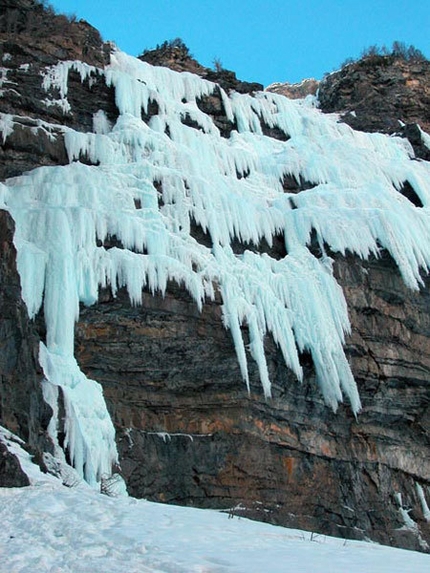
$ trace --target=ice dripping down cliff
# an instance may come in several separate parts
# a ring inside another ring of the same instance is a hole
[[[94,115],[93,133],[82,133],[62,126],[70,164],[62,167],[42,167],[0,185],[0,206],[11,212],[16,224],[15,242],[23,296],[31,318],[43,307],[47,331],[46,344],[41,344],[39,358],[45,374],[44,395],[54,412],[49,431],[56,442],[59,386],[63,391],[66,420],[64,445],[76,469],[92,484],[109,471],[117,456],[113,428],[99,385],[82,374],[73,355],[73,333],[80,302],[89,305],[97,300],[99,287],[127,288],[132,304],[140,305],[142,289],[164,293],[170,280],[185,286],[199,308],[219,294],[222,298],[224,324],[231,332],[244,382],[248,383],[247,350],[257,363],[265,396],[270,397],[270,384],[264,350],[264,336],[270,334],[282,351],[287,366],[302,380],[299,352],[311,353],[323,397],[334,409],[345,396],[356,414],[360,409],[359,393],[343,350],[344,338],[350,328],[344,296],[334,277],[326,247],[341,253],[348,251],[365,258],[385,248],[395,260],[407,286],[417,290],[430,265],[430,164],[416,159],[406,139],[358,132],[317,110],[315,98],[293,101],[273,93],[241,94],[220,92],[226,116],[236,126],[229,138],[223,137],[213,120],[198,108],[198,99],[215,91],[216,85],[191,74],[151,66],[117,50],[104,70],[79,62],[61,62],[45,71],[46,104],[69,110],[67,95],[69,71],[79,72],[82,80],[102,76],[113,89],[120,116],[113,126],[101,110]],[[270,246],[276,235],[285,241],[286,256],[278,260],[252,248],[265,240]],[[310,188],[294,195],[284,191],[282,183],[286,177],[308,182]],[[13,128],[13,117],[0,113],[0,128],[4,142]],[[197,223],[210,238],[211,247],[198,243],[191,230]],[[417,207],[400,192],[407,181],[423,206]],[[283,142],[263,135],[262,124],[284,133]],[[308,247],[316,237],[323,255],[317,258]],[[234,240],[247,244],[249,249],[237,255]],[[245,344],[241,327],[249,329],[249,343]],[[150,105],[158,111],[144,122]],[[39,126],[50,133],[50,124]]]

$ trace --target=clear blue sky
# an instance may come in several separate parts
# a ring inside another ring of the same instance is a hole
[[[325,72],[334,71],[347,57],[358,57],[364,48],[374,44],[391,46],[394,39],[412,44],[423,52],[426,57],[430,58],[430,0],[210,0],[50,0],[56,11],[83,18],[100,30],[104,40],[112,40],[123,50],[132,55],[137,55],[146,49],[176,37],[182,38],[196,59],[210,68],[215,57],[219,59],[224,67],[235,71],[240,79],[268,84],[275,81],[296,82],[308,77],[321,78]]]

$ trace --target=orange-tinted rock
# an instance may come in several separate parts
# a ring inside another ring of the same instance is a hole
[[[265,90],[285,96],[291,99],[300,99],[304,98],[309,95],[316,95],[320,82],[312,78],[306,79],[301,82],[292,84],[287,82],[283,83],[274,83],[268,86]]]

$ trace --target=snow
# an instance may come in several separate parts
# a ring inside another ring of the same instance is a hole
[[[10,453],[16,456],[22,469],[29,479],[30,484],[36,483],[41,479],[42,475],[38,466],[33,463],[30,454],[23,449],[24,443],[20,438],[0,425],[0,442],[5,445]],[[46,481],[56,483],[53,477],[49,475],[46,475]]]
[[[131,498],[109,498],[83,488],[66,489],[49,483],[22,489],[0,490],[2,528],[0,533],[1,571],[5,573],[77,573],[90,571],[108,573],[228,573],[260,573],[265,570],[274,573],[296,572],[329,573],[362,573],[367,570],[376,573],[425,573],[429,570],[430,560],[428,555],[361,542],[348,541],[322,536],[312,536],[308,533],[235,518],[229,519],[228,515],[212,511],[161,505]]]
[[[97,301],[99,287],[127,288],[132,305],[142,303],[142,288],[164,295],[169,279],[184,286],[200,308],[220,291],[224,325],[230,330],[244,381],[248,384],[248,359],[257,363],[264,394],[269,398],[271,389],[264,349],[264,338],[271,334],[300,382],[303,376],[298,353],[305,351],[312,355],[321,392],[332,409],[346,396],[355,414],[360,410],[359,393],[342,347],[350,328],[345,298],[333,275],[332,260],[325,254],[324,244],[341,253],[351,252],[365,259],[384,248],[393,256],[408,287],[417,290],[430,266],[430,165],[414,159],[411,145],[401,138],[355,132],[332,116],[322,115],[309,100],[293,100],[263,91],[255,96],[220,93],[226,114],[237,126],[228,139],[222,137],[213,121],[198,108],[198,98],[212,94],[216,85],[191,74],[156,68],[116,50],[109,65],[104,71],[79,62],[62,62],[46,70],[43,82],[51,105],[59,105],[68,113],[68,74],[73,69],[85,81],[104,75],[107,84],[113,87],[120,116],[112,126],[101,110],[94,115],[94,134],[63,129],[70,165],[59,167],[42,167],[0,186],[0,205],[9,210],[16,223],[15,243],[23,296],[31,318],[43,307],[47,330],[46,345],[41,345],[40,356],[46,379],[44,392],[54,409],[60,387],[67,407],[66,444],[79,472],[95,485],[116,459],[114,435],[99,385],[81,374],[73,354],[74,330],[80,303],[90,305]],[[239,256],[230,248],[234,239],[256,246],[264,239],[271,245],[274,235],[284,235],[287,256],[279,260],[247,250]],[[282,180],[286,175],[312,182],[315,187],[294,195],[283,192]],[[408,180],[425,207],[417,208],[398,192]],[[194,221],[211,237],[212,249],[198,243],[190,233]],[[261,121],[284,132],[289,138],[285,143],[262,135]],[[3,140],[11,133],[14,118],[2,114],[0,124]],[[314,231],[324,256],[318,260],[308,249]],[[147,125],[141,118],[151,102],[157,103],[158,112]],[[108,237],[116,237],[119,246],[107,249],[99,245]],[[200,128],[195,130],[182,122],[188,114]],[[49,428],[55,441],[59,421],[54,418]],[[245,345],[241,328],[249,329],[249,345]],[[79,163],[83,156],[95,165]]]
[[[387,547],[365,542],[352,541],[259,523],[236,517],[231,513],[163,505],[125,496],[108,497],[95,491],[83,482],[71,487],[64,487],[60,480],[48,474],[42,474],[17,443],[12,446],[31,477],[31,486],[22,488],[0,488],[0,535],[1,573],[131,573],[259,573],[266,571],[273,573],[346,573],[362,573],[367,570],[376,573],[424,573],[430,569],[430,555]],[[0,428],[0,439],[12,444],[14,437]]]

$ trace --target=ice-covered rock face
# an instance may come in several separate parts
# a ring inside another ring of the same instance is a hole
[[[15,241],[24,299],[33,318],[43,304],[47,333],[46,345],[41,345],[40,360],[46,376],[45,397],[56,413],[58,386],[62,387],[67,418],[65,445],[77,470],[93,483],[108,473],[116,457],[114,432],[99,385],[82,375],[73,356],[73,333],[80,302],[89,305],[97,300],[99,287],[127,288],[132,304],[141,304],[143,289],[165,293],[169,279],[185,286],[200,308],[219,291],[222,297],[224,324],[231,332],[243,377],[248,385],[247,359],[242,327],[249,329],[249,353],[257,363],[265,395],[270,397],[270,384],[264,350],[264,337],[269,333],[281,349],[287,365],[302,379],[299,352],[311,352],[322,393],[333,409],[346,395],[355,414],[360,408],[359,394],[343,350],[344,336],[350,329],[345,299],[332,273],[331,262],[323,247],[343,253],[350,251],[364,258],[386,248],[397,263],[407,286],[419,289],[421,271],[427,272],[430,264],[430,165],[413,159],[412,149],[404,139],[355,132],[332,116],[324,116],[314,107],[315,99],[292,101],[272,93],[221,95],[227,118],[237,127],[228,139],[222,136],[211,118],[199,109],[198,99],[213,93],[215,85],[194,75],[156,68],[118,51],[113,54],[110,66],[101,71],[80,62],[62,62],[46,71],[44,86],[51,104],[67,110],[68,73],[74,69],[83,79],[103,74],[108,85],[113,86],[120,117],[113,126],[100,110],[94,117],[94,133],[81,133],[63,127],[70,166],[40,168],[0,186],[0,205],[10,211],[16,223]],[[270,246],[274,236],[284,236],[286,256],[280,260],[248,250],[237,256],[232,248],[233,241],[257,245],[264,239]],[[286,178],[312,182],[313,187],[295,194],[285,192],[282,183]],[[210,236],[212,247],[200,244],[193,236],[192,225],[197,224]],[[0,129],[5,140],[14,127],[11,116],[0,117]],[[422,206],[417,207],[399,192],[407,182]],[[284,142],[263,135],[262,124],[285,134]],[[323,256],[317,259],[308,248],[312,236],[317,237]],[[117,246],[109,248],[102,246],[108,237],[115,237]],[[145,124],[150,103],[158,112]],[[57,422],[54,415],[50,430],[55,438]]]

